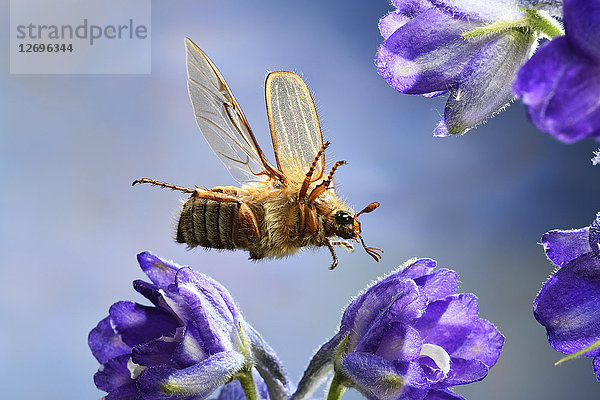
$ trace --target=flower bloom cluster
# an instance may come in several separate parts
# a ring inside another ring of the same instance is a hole
[[[564,0],[564,9],[563,13],[566,35],[554,38],[548,43],[542,46],[520,70],[514,85],[515,93],[527,107],[530,120],[535,126],[564,142],[569,143],[588,137],[600,137],[600,61],[600,0]]]
[[[383,17],[380,22],[380,31],[385,40],[379,49],[376,58],[379,73],[392,87],[402,93],[424,95],[428,97],[449,94],[442,120],[434,130],[435,136],[445,136],[464,133],[505,107],[513,98],[512,85],[519,69],[528,59],[535,50],[539,37],[562,34],[559,24],[546,12],[560,13],[560,1],[525,1],[501,0],[487,1],[453,0],[391,0],[397,10]]]
[[[434,271],[435,261],[428,259],[413,260],[368,288],[352,301],[343,314],[339,332],[315,354],[293,396],[284,370],[273,351],[243,318],[226,289],[215,281],[186,267],[180,267],[148,253],[138,255],[139,264],[152,282],[134,281],[135,289],[153,303],[152,307],[126,301],[115,303],[108,314],[89,334],[89,344],[93,354],[102,365],[94,378],[97,387],[109,393],[105,399],[196,400],[205,399],[222,385],[218,400],[307,399],[333,368],[334,374],[328,398],[339,399],[346,388],[354,388],[370,399],[451,400],[463,399],[448,389],[452,386],[483,380],[500,355],[504,338],[491,323],[478,317],[477,298],[472,294],[456,294],[458,277],[454,271],[446,269]]]
[[[222,385],[236,379],[251,392],[255,390],[255,375],[252,371],[256,369],[267,388],[271,399],[284,399],[289,397],[289,389],[284,369],[273,351],[260,336],[243,318],[227,290],[217,282],[187,267],[181,267],[148,253],[142,253],[137,257],[140,265],[152,283],[138,280],[134,282],[134,289],[152,302],[154,306],[146,306],[128,301],[117,302],[111,306],[108,317],[102,320],[89,334],[88,342],[93,354],[102,365],[94,378],[97,387],[109,393],[106,399],[204,399]]]
[[[329,391],[342,391],[346,388],[355,388],[367,398],[381,400],[403,399],[418,400],[463,399],[448,389],[452,386],[470,383],[483,379],[499,357],[505,339],[490,322],[478,317],[477,298],[471,294],[456,294],[458,278],[454,271],[447,269],[434,270],[436,263],[430,259],[410,260],[397,271],[378,281],[353,300],[344,312],[338,333],[318,350],[298,386],[294,399],[303,399],[310,395],[332,368],[335,374]]]
[[[593,365],[596,376],[600,382],[600,309],[598,305],[600,301],[600,212],[591,225],[580,229],[566,230],[553,230],[543,235],[542,241],[547,257],[558,269],[544,284],[534,302],[534,315],[538,322],[546,328],[549,342],[555,349],[563,353],[594,357]]]

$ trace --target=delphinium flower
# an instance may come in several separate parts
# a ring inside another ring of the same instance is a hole
[[[594,357],[593,365],[596,376],[600,382],[600,212],[593,223],[585,228],[569,230],[553,230],[543,235],[542,242],[547,257],[558,268],[550,278],[545,282],[535,300],[533,305],[534,315],[538,322],[546,328],[549,342],[551,346],[562,353],[570,355],[561,361],[578,356]]]
[[[339,399],[346,388],[355,388],[367,398],[374,400],[454,400],[463,398],[448,389],[453,386],[482,380],[499,357],[504,339],[491,322],[478,317],[477,298],[471,294],[456,294],[458,278],[454,271],[447,269],[434,270],[436,263],[429,259],[410,260],[396,271],[375,283],[356,297],[344,311],[339,332],[319,349],[311,361],[293,397],[294,400],[305,399],[319,386],[333,369],[334,374],[328,393],[328,400]]]
[[[397,91],[408,94],[420,94],[428,97],[449,94],[442,119],[433,132],[437,137],[463,133],[503,109],[513,98],[512,86],[518,70],[532,54],[540,37],[551,37],[562,34],[561,26],[548,12],[556,13],[560,8],[560,1],[530,1],[498,0],[482,1],[460,0],[391,0],[397,9],[382,18],[379,25],[380,31],[385,40],[378,50],[376,61],[379,74]]]
[[[137,257],[140,265],[152,283],[139,280],[134,281],[134,289],[152,302],[153,306],[147,306],[128,301],[117,302],[110,308],[109,315],[90,332],[88,342],[93,354],[102,365],[94,377],[96,387],[109,393],[105,399],[193,399],[205,399],[217,388],[233,380],[239,380],[247,399],[256,400],[258,396],[252,370],[256,369],[267,386],[270,400],[289,399],[289,389],[285,372],[273,351],[244,319],[227,290],[216,281],[187,267],[181,267],[148,253],[142,253]]]
[[[529,118],[535,126],[564,142],[569,143],[588,137],[600,138],[600,0],[564,0],[564,8],[563,15],[566,35],[555,38],[543,45],[527,63],[520,70],[514,85],[515,92],[527,108]]]

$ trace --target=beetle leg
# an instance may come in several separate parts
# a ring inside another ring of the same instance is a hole
[[[314,188],[308,197],[308,202],[309,204],[313,202],[328,188],[331,183],[333,176],[335,172],[338,167],[347,163],[346,161],[337,161],[332,168],[327,178],[321,183]]]
[[[355,250],[353,245],[352,244],[345,241],[330,241],[331,245],[336,246],[344,247],[349,253],[351,253]]]
[[[195,193],[197,189],[187,188],[183,187],[166,183],[151,179],[147,178],[136,179],[132,184],[132,186],[136,185],[137,184],[147,183],[153,185],[161,187],[164,187],[173,190],[182,191],[186,193]]]
[[[198,197],[221,202],[240,202],[231,192],[231,188],[238,189],[234,187],[217,187],[212,190],[206,190],[198,188],[187,188],[158,181],[147,178],[143,178],[133,181],[132,186],[137,184],[146,183],[157,186],[192,194],[193,197]]]
[[[312,234],[316,233],[318,229],[318,216],[317,211],[312,205],[308,204],[301,204],[299,207],[304,208],[304,212],[305,226],[302,232],[307,231]]]
[[[331,241],[327,238],[325,240],[325,245],[328,247],[333,258],[333,261],[330,267],[328,268],[331,270],[335,269],[338,264],[338,259],[337,257]]]
[[[211,189],[210,190],[211,192],[215,192],[227,194],[235,197],[239,197],[240,192],[243,192],[243,189],[233,186],[218,186]]]
[[[243,234],[251,243],[259,241],[261,236],[260,231],[256,217],[247,203],[241,202],[239,207],[238,214],[238,222],[241,230]]]
[[[239,199],[229,194],[210,191],[212,190],[207,190],[196,188],[192,194],[192,197],[197,197],[215,201],[220,202],[232,202],[243,203]]]
[[[306,199],[306,194],[310,185],[314,171],[319,160],[323,156],[325,149],[329,146],[330,142],[327,142],[322,145],[308,171],[299,192],[299,198],[300,202],[304,202]]]

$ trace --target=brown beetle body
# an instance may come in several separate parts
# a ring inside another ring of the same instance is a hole
[[[209,58],[191,41],[187,40],[188,86],[198,125],[211,147],[242,187],[227,186],[210,189],[186,188],[144,178],[133,183],[147,183],[192,194],[183,206],[178,224],[176,240],[189,246],[219,249],[241,249],[249,251],[251,259],[278,258],[290,255],[305,247],[328,247],[333,257],[332,270],[338,263],[333,246],[340,246],[353,251],[352,244],[334,237],[360,242],[368,254],[378,261],[382,250],[372,247],[366,247],[362,239],[358,215],[372,211],[380,205],[375,201],[356,214],[334,193],[332,182],[335,170],[346,161],[337,161],[325,176],[325,151],[330,142],[324,143],[313,100],[306,85],[298,75],[285,71],[276,71],[269,74],[265,83],[267,109],[277,168],[269,162],[260,148],[240,108],[220,73]]]

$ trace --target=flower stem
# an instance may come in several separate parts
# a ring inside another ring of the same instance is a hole
[[[237,374],[236,378],[239,380],[247,400],[258,400],[258,397],[255,383],[252,375],[252,371],[249,367],[248,369],[238,374]]]
[[[551,39],[557,36],[561,36],[565,34],[563,29],[560,23],[555,19],[546,13],[541,12],[532,10],[525,10],[528,16],[530,22],[530,26],[535,29],[544,37]]]
[[[600,347],[600,340],[597,341],[591,345],[579,351],[564,357],[555,363],[555,366],[560,364],[571,359],[575,358],[599,347]]]
[[[346,386],[342,383],[343,381],[337,373],[335,373],[333,378],[328,391],[327,400],[340,400],[342,396],[346,389]]]
[[[552,39],[553,37],[565,35],[561,24],[555,18],[544,12],[525,9],[526,17],[515,21],[498,21],[491,24],[476,28],[461,35],[464,39],[473,39],[500,34],[513,29],[519,30],[525,32],[536,32],[539,36]]]

